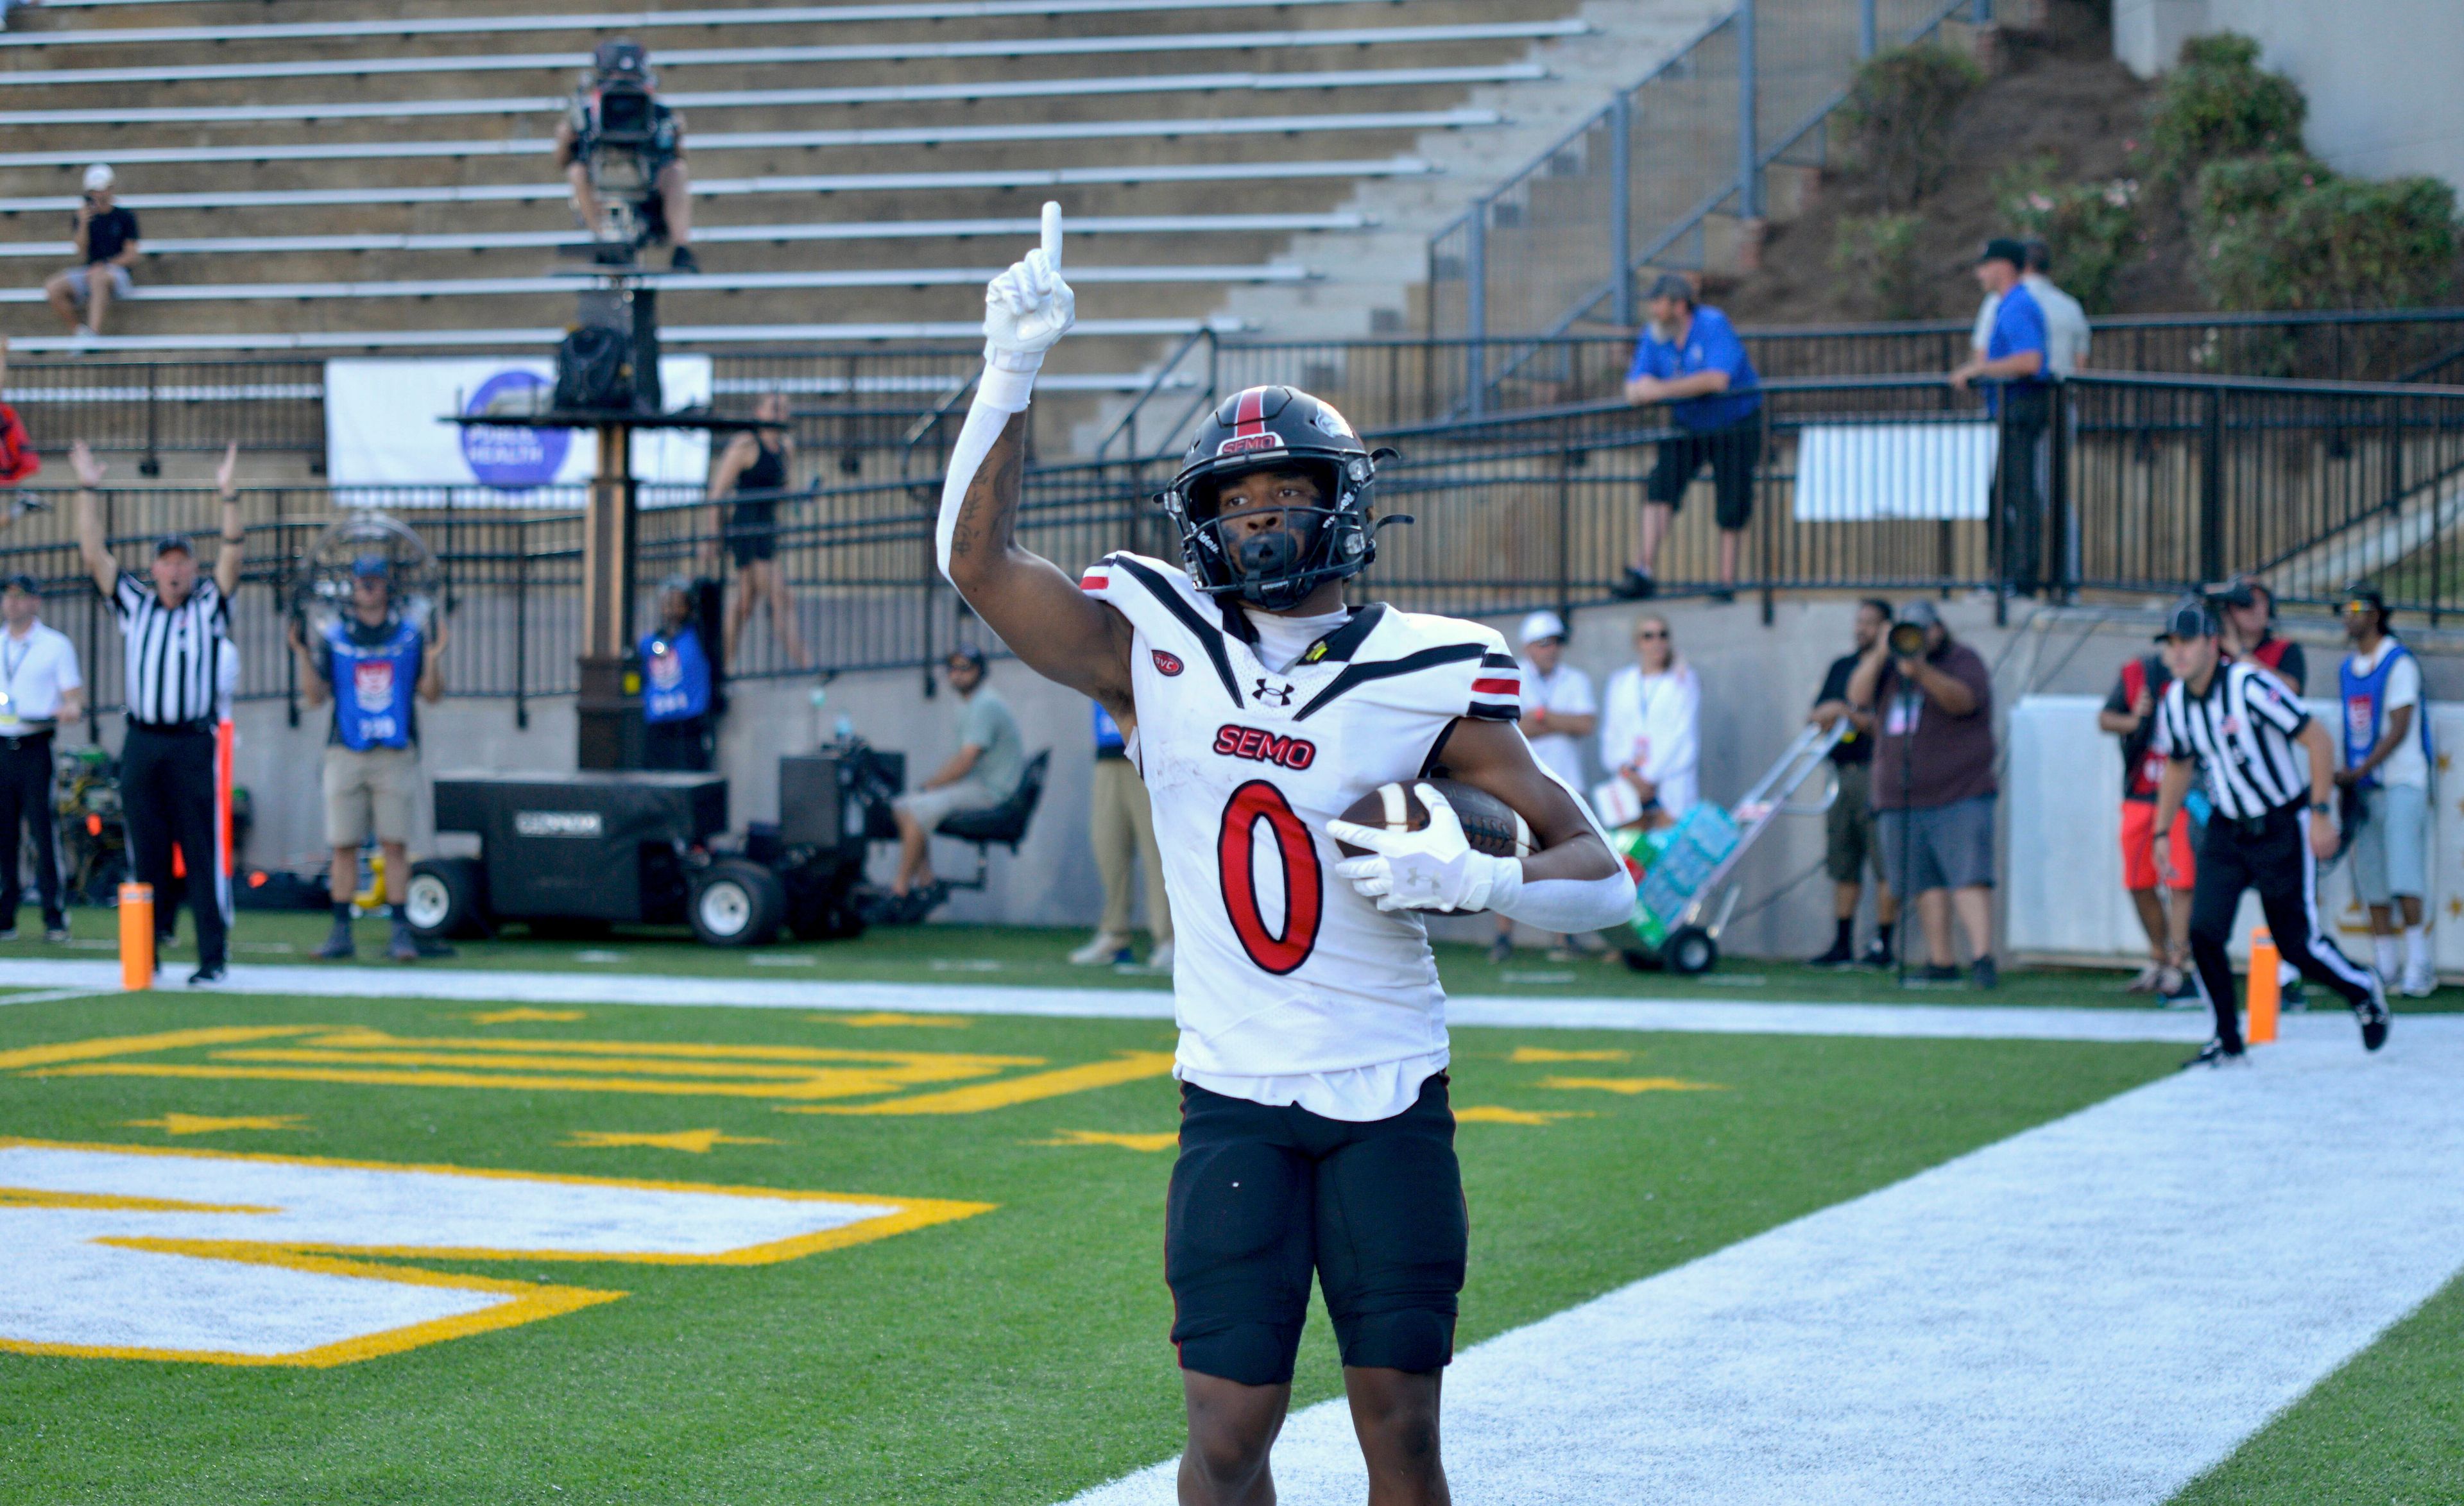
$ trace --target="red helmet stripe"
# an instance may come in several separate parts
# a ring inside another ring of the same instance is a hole
[[[1265,432],[1264,396],[1265,388],[1258,388],[1245,390],[1239,395],[1235,418],[1236,425],[1235,437],[1257,435]]]

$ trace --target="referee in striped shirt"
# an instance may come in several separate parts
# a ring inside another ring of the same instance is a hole
[[[2217,623],[2202,602],[2178,606],[2158,641],[2173,679],[2160,704],[2156,744],[2168,758],[2154,818],[2154,852],[2160,870],[2170,868],[2167,834],[2202,769],[2212,808],[2198,852],[2189,937],[2200,985],[2214,1013],[2216,1037],[2184,1066],[2227,1066],[2246,1063],[2228,949],[2241,893],[2255,888],[2279,953],[2310,979],[2344,997],[2359,1019],[2365,1049],[2376,1052],[2387,1038],[2389,1017],[2381,980],[2344,957],[2320,924],[2316,901],[2316,862],[2336,853],[2338,837],[2333,816],[2335,756],[2328,734],[2274,676],[2252,661],[2220,662]],[[2306,774],[2293,752],[2297,742],[2309,756]]]
[[[174,532],[156,539],[148,576],[121,569],[107,546],[95,492],[105,471],[80,440],[71,451],[79,484],[77,522],[80,552],[98,588],[113,606],[125,644],[123,698],[127,720],[119,777],[135,875],[161,895],[170,894],[175,842],[186,862],[185,893],[195,919],[200,964],[187,981],[191,986],[220,982],[226,969],[231,894],[223,861],[215,762],[219,669],[227,638],[229,595],[238,585],[245,541],[231,479],[237,450],[228,453],[216,481],[222,497],[220,547],[212,575],[201,575],[190,540]],[[156,909],[157,940],[166,940],[176,914],[166,902]]]

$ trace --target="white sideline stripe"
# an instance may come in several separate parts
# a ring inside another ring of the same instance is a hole
[[[748,178],[698,180],[693,185],[694,198],[777,193],[815,193],[1037,188],[1051,187],[1429,175],[1437,170],[1425,160],[1401,155],[1386,159],[1103,166],[1052,168],[858,174],[769,175]],[[118,202],[128,208],[231,210],[262,208],[565,201],[571,190],[563,182],[490,185],[407,186],[381,188],[330,188],[120,195]],[[0,214],[75,210],[79,201],[73,195],[0,198]]]
[[[1459,107],[1441,110],[1129,121],[1059,122],[694,134],[690,144],[696,153],[762,149],[810,149],[1067,141],[1205,138],[1361,131],[1452,129],[1500,124],[1506,117],[1494,108]],[[117,166],[161,165],[546,157],[555,146],[552,137],[430,141],[312,142],[202,147],[79,147],[0,153],[0,168],[76,166],[107,155]]]
[[[918,3],[622,11],[538,15],[400,18],[386,21],[244,23],[238,27],[115,28],[0,34],[0,48],[195,41],[218,44],[280,39],[496,33],[527,32],[654,30],[664,28],[989,19],[1108,13],[1306,8],[1387,3],[1391,0],[928,0]],[[164,0],[52,0],[49,8],[101,3],[167,3]]]
[[[2406,1020],[2381,1057],[2365,1057],[2353,1040],[2262,1047],[2254,1070],[2172,1076],[1494,1339],[1460,1356],[1446,1377],[1444,1453],[1456,1499],[1531,1506],[1719,1502],[1724,1506],[2157,1506],[2439,1289],[2464,1263],[2464,1034],[2412,1030]],[[1366,1484],[1342,1402],[1306,1408],[1284,1428],[1272,1464],[1281,1498],[1297,1502],[1360,1500]],[[1171,1462],[1079,1495],[1071,1506],[1164,1506],[1175,1498]]]
[[[0,996],[0,1005],[18,1005],[61,1002],[66,1000],[99,996],[104,990],[98,987],[63,987],[29,991]]]
[[[363,350],[555,345],[569,331],[560,326],[544,327],[445,330],[275,332],[103,337],[82,346],[67,337],[32,337],[15,340],[11,347],[22,353],[158,351],[287,350]],[[981,339],[979,321],[913,321],[874,323],[748,325],[671,325],[662,327],[663,345],[671,353],[693,346],[833,342],[882,342]],[[1185,336],[1210,326],[1220,333],[1239,333],[1249,327],[1237,318],[1220,316],[1206,320],[1164,319],[1081,320],[1074,328],[1077,336]]]
[[[573,274],[524,277],[401,279],[388,281],[206,284],[172,284],[144,287],[134,297],[148,302],[201,302],[320,299],[342,300],[559,294],[577,291],[587,269],[578,264]],[[844,269],[824,271],[677,275],[658,272],[640,279],[671,292],[737,292],[771,289],[976,286],[990,281],[1001,269],[988,268]],[[1079,285],[1207,282],[1298,283],[1315,277],[1308,268],[1284,264],[1171,266],[1077,266],[1069,269],[1069,280]],[[0,289],[0,303],[43,303],[43,288]]]
[[[1145,55],[1195,51],[1245,51],[1558,38],[1587,34],[1593,30],[1580,20],[1523,23],[1472,23],[1410,27],[1271,31],[1089,37],[987,39],[938,43],[846,44],[662,50],[654,59],[660,72],[694,66],[779,66],[795,64],[1010,59],[1026,56]],[[159,83],[305,77],[325,78],[525,71],[565,72],[591,62],[586,52],[362,57],[163,67],[37,69],[0,72],[0,86],[67,86],[108,83]]]
[[[239,963],[231,965],[228,991],[282,995],[538,1003],[904,1011],[1078,1018],[1171,1019],[1175,1004],[1168,988],[1084,989],[1003,986],[720,979],[613,972],[605,975],[443,968],[400,969]],[[2151,1009],[1899,1005],[1876,1006],[1466,995],[1447,1001],[1447,1021],[1457,1026],[1872,1037],[2198,1043],[2209,1033],[2206,1015]],[[76,986],[116,991],[120,973],[114,962],[0,960],[0,986]],[[2358,1038],[2352,1020],[2340,1012],[2284,1017],[2286,1039],[2350,1044]],[[2396,1021],[2400,1037],[2464,1037],[2464,1015],[2419,1015]]]
[[[676,110],[964,101],[1173,92],[1288,92],[1314,89],[1525,82],[1549,78],[1548,67],[1533,62],[1489,65],[1277,73],[1238,72],[812,88],[662,92],[661,99]],[[0,111],[0,125],[216,123],[257,125],[280,122],[469,117],[562,112],[570,102],[565,95],[484,99],[389,100],[228,106],[187,106]]]
[[[554,248],[581,244],[577,231],[569,229],[493,233],[359,233],[145,239],[143,250],[149,256],[228,254],[372,252],[450,252]],[[731,243],[768,244],[1023,235],[1038,234],[1037,219],[966,219],[693,227],[694,245]],[[1197,234],[1359,231],[1373,226],[1374,217],[1356,211],[1252,214],[1090,216],[1068,222],[1070,234],[1142,233]],[[74,255],[73,242],[0,242],[0,258],[65,258]]]

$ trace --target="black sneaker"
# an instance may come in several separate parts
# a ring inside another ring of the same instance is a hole
[[[1486,953],[1487,961],[1493,964],[1503,964],[1512,960],[1514,948],[1510,936],[1500,935],[1493,941]]]
[[[1625,600],[1648,600],[1656,594],[1656,585],[1651,577],[1637,569],[1629,567],[1620,580],[1611,586],[1610,590],[1613,596]]]
[[[1958,983],[1963,975],[1955,965],[1946,964],[1937,965],[1929,964],[1911,971],[1908,975],[1908,983],[1922,985],[1947,985]]]
[[[457,949],[448,942],[412,932],[412,939],[417,956],[422,959],[436,959],[451,958],[458,955]]]
[[[71,939],[71,932],[65,924],[47,927],[44,936],[44,941],[51,943],[67,943]]]
[[[2351,1007],[2360,1023],[2363,1043],[2366,1051],[2374,1052],[2382,1048],[2387,1036],[2391,1016],[2385,998],[2385,984],[2373,972],[2370,997]]]
[[[1983,957],[1976,960],[1969,970],[1972,986],[1981,990],[1992,990],[1998,987],[1998,967],[1991,957]]]
[[[1858,960],[1858,965],[1885,970],[1894,966],[1896,961],[1893,949],[1877,938],[1867,947]]]
[[[696,274],[700,272],[697,258],[690,246],[677,246],[672,251],[671,260],[671,272],[682,274]]]
[[[1733,604],[1736,598],[1734,588],[1724,586],[1711,590],[1708,597],[1714,604],[1723,605]]]
[[[2283,985],[2279,993],[2279,1011],[2285,1013],[2303,1013],[2308,1011],[2309,1006],[2303,982],[2298,979]]]
[[[415,963],[420,955],[415,937],[407,922],[396,921],[392,928],[387,946],[387,958],[398,963]]]
[[[2181,1065],[2182,1070],[2244,1066],[2249,1064],[2245,1050],[2238,1044],[2229,1047],[2220,1039],[2211,1039],[2193,1056],[2185,1060]]]
[[[336,919],[327,939],[313,955],[325,960],[352,960],[355,956],[355,941],[351,924],[348,920]]]
[[[1850,965],[1855,962],[1856,956],[1849,944],[1836,940],[1832,946],[1822,953],[1808,960],[1807,965],[1821,968],[1840,967]]]
[[[227,964],[220,960],[201,964],[187,980],[187,986],[196,987],[220,984],[226,980]]]

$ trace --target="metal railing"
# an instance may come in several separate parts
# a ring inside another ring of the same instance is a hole
[[[1754,468],[1737,589],[1771,608],[1781,591],[1986,589],[1998,593],[2169,592],[2240,569],[2260,569],[2288,600],[2326,599],[2353,578],[2376,579],[2398,609],[2445,615],[2464,605],[2464,388],[2091,372],[1990,413],[1979,398],[1925,374],[1774,379],[1746,428]],[[1685,432],[1662,410],[1597,401],[1375,432],[1406,453],[1381,474],[1378,506],[1419,520],[1381,534],[1381,556],[1357,591],[1416,609],[1486,615],[1606,602],[1634,554],[1645,480]],[[991,643],[933,567],[936,478],[837,484],[776,497],[775,556],[791,587],[806,655],[794,663],[762,615],[746,627],[728,673],[751,679],[927,665],[958,642]],[[451,694],[505,698],[521,718],[533,699],[573,692],[581,604],[580,490],[537,494],[524,508],[467,507],[454,488],[404,488],[353,502],[379,502],[420,533],[440,559],[451,633],[444,660]],[[1026,546],[1071,566],[1121,548],[1176,559],[1177,540],[1148,500],[1179,463],[1170,452],[1031,468],[1020,530]],[[250,563],[231,617],[244,698],[299,700],[283,612],[295,563],[340,512],[328,488],[250,488],[240,495]],[[99,707],[120,699],[119,634],[77,557],[67,494],[54,512],[24,517],[0,539],[0,572],[32,572],[53,588],[47,615],[79,645]],[[697,488],[645,488],[637,595],[646,630],[662,576],[725,574],[735,542]],[[135,487],[103,494],[106,530],[128,565],[139,568],[144,541],[174,526],[205,532],[214,514],[209,490]],[[1661,593],[1687,598],[1716,591],[1719,538],[1707,476],[1694,481],[1656,561]]]

